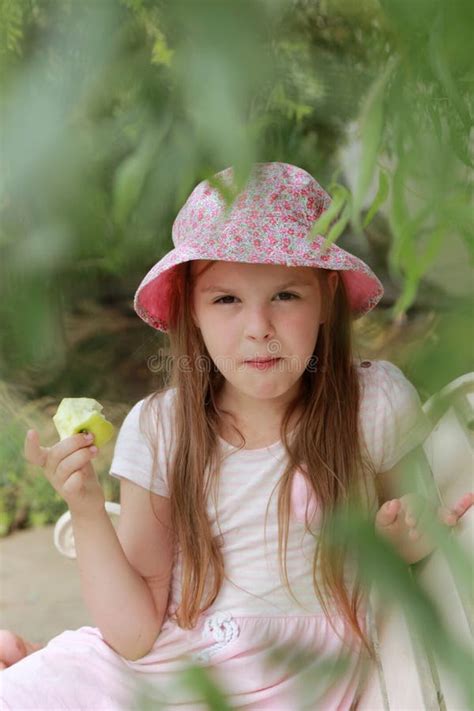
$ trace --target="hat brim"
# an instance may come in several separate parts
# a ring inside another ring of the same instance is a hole
[[[231,255],[226,259],[220,256],[216,257],[215,247],[206,250],[206,245],[201,243],[195,244],[188,241],[169,252],[150,269],[141,282],[134,295],[134,308],[137,314],[149,325],[156,329],[164,332],[168,331],[170,301],[174,270],[177,265],[194,260],[207,260],[228,261],[245,263],[280,264],[286,266],[299,266],[316,267],[338,271],[344,281],[353,318],[359,318],[374,308],[383,296],[383,285],[367,264],[334,243],[324,254],[319,250],[310,248],[308,244],[301,243],[301,249],[294,249],[289,255],[256,253],[244,260]]]

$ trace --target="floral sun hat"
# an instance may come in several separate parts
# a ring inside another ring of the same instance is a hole
[[[345,284],[353,317],[358,318],[374,308],[383,295],[383,285],[365,262],[335,244],[322,251],[325,238],[318,235],[308,239],[313,223],[331,204],[331,197],[308,172],[291,164],[279,162],[255,163],[244,189],[227,212],[225,202],[218,191],[205,179],[195,187],[179,212],[172,226],[172,237],[175,247],[156,263],[142,280],[134,296],[134,310],[150,326],[164,332],[168,331],[170,295],[173,285],[174,266],[195,259],[316,267],[338,271]],[[233,170],[231,166],[213,176],[231,187],[233,179]]]

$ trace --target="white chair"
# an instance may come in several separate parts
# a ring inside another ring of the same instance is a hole
[[[368,620],[370,634],[377,650],[377,664],[369,673],[357,710],[362,711],[467,711],[466,701],[452,676],[434,656],[423,649],[400,609],[394,606],[390,609],[382,605],[375,590],[369,595]],[[433,423],[433,429],[423,446],[432,470],[435,484],[442,504],[451,505],[464,493],[473,489],[474,413],[474,373],[470,373],[454,380],[424,404],[423,409]],[[472,600],[466,599],[456,582],[446,559],[440,551],[435,551],[423,564],[416,576],[439,608],[443,620],[451,631],[467,649],[472,647],[473,617]],[[55,524],[54,543],[60,553],[70,558],[76,558],[70,515],[66,511]],[[454,532],[463,549],[471,555],[474,530],[473,510],[467,512]],[[115,526],[120,513],[120,504],[107,501],[106,508]]]
[[[374,590],[370,596],[368,621],[372,639],[378,651],[377,668],[370,674],[357,711],[419,711],[467,711],[468,705],[455,679],[436,656],[424,648],[414,631],[410,629],[401,608],[394,606],[388,610]],[[424,404],[423,409],[433,423],[433,430],[423,445],[442,504],[450,506],[465,493],[473,489],[474,413],[474,373],[469,373],[454,380]],[[453,575],[445,555],[437,550],[422,563],[421,569],[414,574],[439,610],[441,618],[452,635],[468,650],[473,650],[473,601],[466,596]],[[472,545],[474,538],[474,512],[470,509],[452,533],[472,560]]]
[[[54,544],[58,551],[67,558],[76,559],[76,554],[73,530],[70,512],[66,510],[56,522],[53,532],[53,538]],[[118,503],[107,501],[105,507],[114,526],[117,525],[120,513],[120,504]]]

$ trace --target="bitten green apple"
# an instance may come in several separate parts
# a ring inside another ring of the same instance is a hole
[[[53,418],[54,423],[61,440],[80,432],[87,431],[94,435],[94,444],[99,448],[107,442],[114,436],[115,428],[101,413],[103,406],[96,399],[82,397],[84,398],[63,398]]]

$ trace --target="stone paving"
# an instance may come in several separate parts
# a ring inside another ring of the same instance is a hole
[[[13,630],[31,641],[44,644],[52,638],[67,629],[76,629],[84,625],[94,625],[81,599],[79,574],[75,560],[69,559],[59,553],[53,543],[53,525],[16,531],[9,536],[0,540],[0,628]]]

